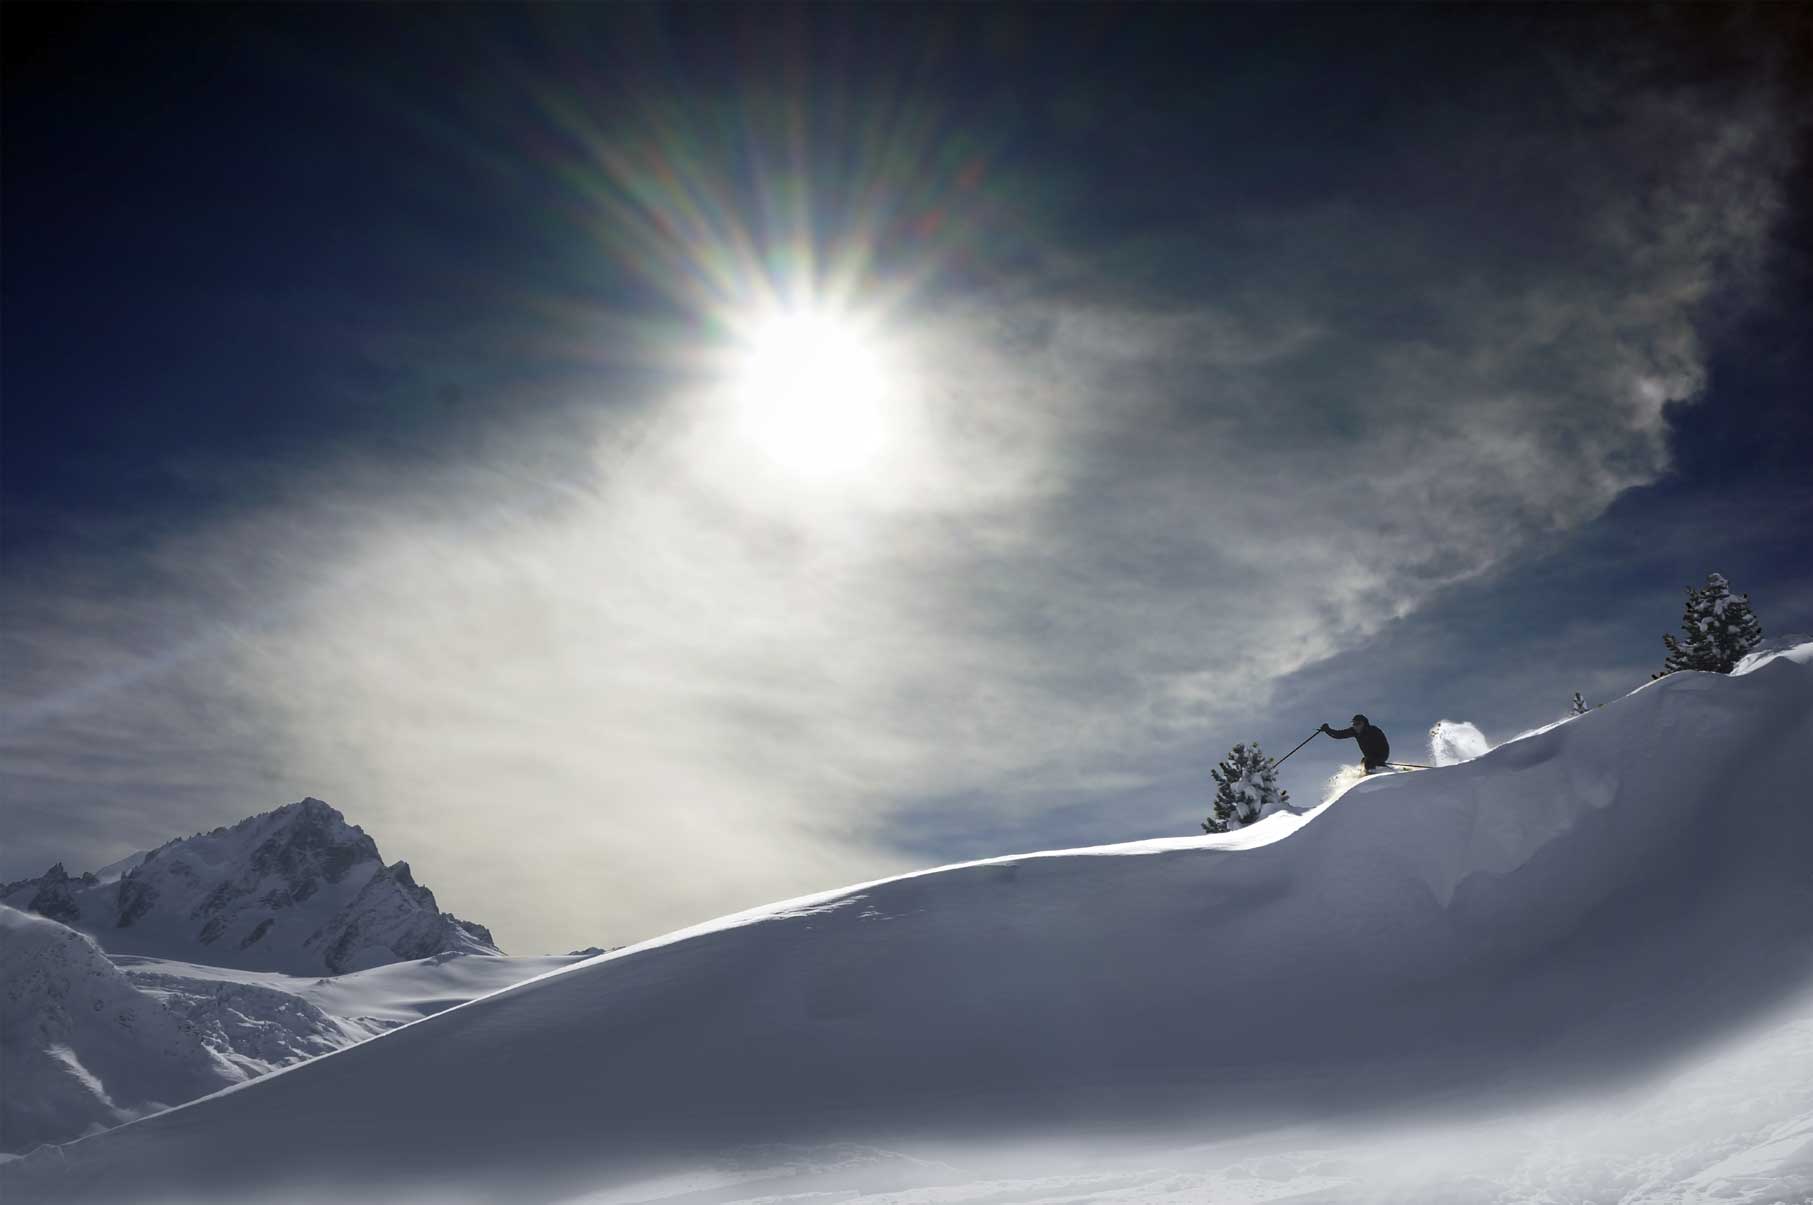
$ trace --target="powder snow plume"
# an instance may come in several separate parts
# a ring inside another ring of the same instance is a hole
[[[1322,801],[1325,804],[1337,798],[1367,777],[1365,770],[1359,765],[1344,765],[1329,778],[1323,792]]]
[[[1429,752],[1431,765],[1439,767],[1453,765],[1472,760],[1487,753],[1492,747],[1478,728],[1470,722],[1445,720],[1436,723],[1430,730]]]

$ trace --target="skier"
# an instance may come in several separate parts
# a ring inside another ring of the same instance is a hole
[[[1355,714],[1352,719],[1352,727],[1340,730],[1332,730],[1326,722],[1319,727],[1321,732],[1337,739],[1356,739],[1363,756],[1363,768],[1368,773],[1386,766],[1390,755],[1389,743],[1383,730],[1371,724],[1363,714]]]

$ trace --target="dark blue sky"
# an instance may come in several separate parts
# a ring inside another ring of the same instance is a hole
[[[313,793],[331,798],[399,854],[470,884],[449,906],[535,947],[579,946],[916,861],[1189,830],[1206,804],[1205,769],[1237,738],[1281,752],[1317,723],[1366,709],[1409,751],[1435,718],[1472,719],[1496,739],[1554,717],[1574,688],[1607,699],[1642,682],[1688,584],[1717,568],[1750,593],[1769,633],[1813,629],[1808,312],[1813,296],[1808,19],[1803,8],[1013,7],[6,7],[0,538],[8,677],[3,878],[90,862]],[[849,308],[880,312],[933,449],[888,492],[730,497],[681,398],[710,387],[740,314],[767,292],[827,291],[836,266]],[[618,887],[552,904],[482,868],[497,792],[536,798],[543,857],[551,828]],[[764,847],[702,854],[720,893],[630,872],[704,827],[760,830]],[[1313,796],[1344,750],[1317,743],[1293,764],[1292,790]],[[472,698],[508,717],[473,764]]]
[[[496,369],[448,346],[475,330],[519,330],[525,294],[640,315],[667,300],[608,250],[578,241],[561,182],[536,172],[556,138],[530,90],[560,91],[596,106],[605,129],[630,105],[706,115],[690,132],[757,209],[748,174],[776,91],[800,98],[814,127],[809,163],[821,239],[834,244],[847,221],[856,142],[877,108],[900,95],[936,98],[950,143],[986,159],[1004,211],[968,215],[970,246],[941,287],[963,289],[1045,246],[1148,239],[1163,257],[1169,236],[1215,240],[1204,219],[1233,207],[1388,202],[1405,220],[1456,227],[1512,274],[1530,241],[1553,237],[1540,215],[1573,203],[1573,183],[1535,169],[1486,173],[1414,151],[1420,140],[1451,129],[1468,157],[1466,133],[1575,123],[1547,57],[1573,42],[1644,31],[1676,54],[1647,71],[1741,76],[1764,40],[1792,29],[1788,13],[1753,13],[1747,30],[1730,14],[1678,15],[1666,32],[1635,13],[1242,7],[1192,13],[976,6],[755,11],[639,6],[526,11],[18,6],[8,15],[5,502],[23,540],[37,510],[224,504],[161,472],[172,449],[233,457],[304,457],[342,439],[421,454],[487,415],[481,379]],[[1293,253],[1234,241],[1137,287],[1191,293],[1229,257]],[[1695,433],[1700,473],[1751,460],[1743,421]],[[349,336],[355,330],[415,341],[421,358],[391,363]],[[1780,380],[1749,389],[1775,422],[1802,420],[1806,408],[1779,401]],[[1804,298],[1804,266],[1777,263],[1781,310]],[[1404,318],[1368,296],[1370,320],[1387,326]],[[1743,328],[1736,338],[1776,346],[1781,331]],[[1701,426],[1734,414],[1729,403],[1701,408]],[[604,361],[632,359],[633,349],[599,347]]]

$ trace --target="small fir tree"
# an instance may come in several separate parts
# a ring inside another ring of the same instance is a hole
[[[1206,833],[1222,833],[1251,824],[1289,804],[1289,794],[1277,785],[1274,764],[1256,744],[1235,744],[1228,757],[1210,772],[1217,785],[1212,813],[1201,825]]]
[[[1713,572],[1704,587],[1687,589],[1681,639],[1665,634],[1663,640],[1668,651],[1663,670],[1652,676],[1658,678],[1680,670],[1695,670],[1720,673],[1729,673],[1740,659],[1760,643],[1763,632],[1746,595],[1732,595],[1726,578]]]
[[[1588,709],[1584,701],[1580,692],[1576,691],[1573,694],[1570,709],[1570,714],[1575,716],[1586,714]]]

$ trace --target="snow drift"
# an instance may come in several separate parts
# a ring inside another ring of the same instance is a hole
[[[1813,645],[1759,663],[1746,675],[1673,674],[1605,707],[1449,768],[1366,780],[1306,818],[1280,814],[1241,832],[990,860],[872,883],[744,913],[579,964],[227,1093],[1,1167],[7,1200],[244,1200],[254,1197],[547,1201],[585,1192],[624,1201],[705,1191],[696,1173],[731,1153],[805,1141],[885,1147],[899,1183],[930,1175],[926,1160],[967,1143],[1061,1140],[1073,1149],[1132,1135],[1234,1135],[1270,1126],[1419,1109],[1453,1115],[1618,1083],[1736,1031],[1813,984],[1813,818],[1803,758],[1813,743]]]
[[[18,1150],[104,1128],[217,1090],[242,1078],[234,1068],[215,1056],[195,1029],[136,988],[87,937],[51,920],[0,905],[0,1149]]]
[[[0,1155],[23,1153],[44,1142],[61,1142],[145,1116],[305,1059],[337,1050],[466,1001],[581,960],[576,956],[520,957],[450,954],[325,979],[206,966],[141,956],[107,956],[90,937],[49,919],[0,905]]]

